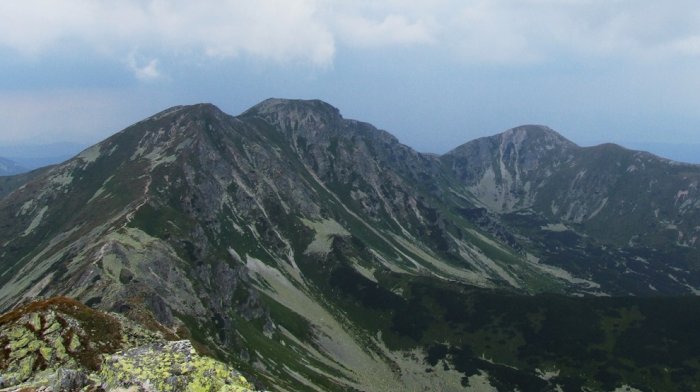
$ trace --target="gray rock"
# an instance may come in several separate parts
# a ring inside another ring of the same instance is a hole
[[[78,370],[61,368],[57,371],[55,380],[51,386],[54,392],[65,392],[76,391],[81,389],[89,384],[89,378],[85,372]]]

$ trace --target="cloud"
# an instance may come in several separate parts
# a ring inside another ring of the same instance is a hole
[[[446,41],[463,55],[477,62],[525,62],[555,60],[565,55],[580,60],[591,58],[646,60],[655,57],[661,59],[681,53],[672,49],[687,38],[700,33],[700,3],[684,0],[679,0],[672,4],[649,0],[624,0],[610,1],[588,0],[475,0],[455,8],[452,18],[444,22],[451,35]]]
[[[260,0],[253,2],[238,0],[224,1],[193,2],[189,1],[154,1],[149,8],[149,16],[154,22],[152,33],[158,38],[155,44],[168,48],[198,50],[209,57],[226,58],[247,55],[280,62],[297,61],[317,66],[325,66],[331,63],[335,52],[335,44],[332,34],[317,14],[317,0]]]
[[[35,56],[68,42],[86,44],[101,53],[120,57],[137,49],[141,52],[162,52],[172,55],[185,54],[226,58],[247,55],[277,61],[297,61],[318,66],[330,65],[335,52],[334,39],[326,24],[317,16],[318,0],[259,0],[252,2],[241,0],[200,1],[170,0],[133,0],[111,1],[71,0],[56,1],[28,0],[21,2],[0,2],[0,45],[14,49],[25,55]]]
[[[672,3],[652,0],[360,0],[349,2],[338,0],[202,0],[132,0],[110,1],[76,0],[25,0],[0,2],[0,46],[13,49],[26,56],[40,56],[65,44],[86,46],[104,55],[120,59],[135,51],[149,58],[161,58],[161,66],[173,60],[196,57],[226,59],[247,57],[280,63],[294,62],[322,68],[331,66],[339,47],[371,48],[414,45],[442,48],[447,55],[475,63],[519,64],[546,61],[565,56],[576,58],[673,58],[677,56],[697,56],[700,31],[700,4],[693,0],[677,0]],[[136,72],[133,64],[126,64],[140,79],[149,80],[161,73],[158,62],[139,64],[141,72]]]
[[[158,68],[158,59],[152,59],[144,63],[137,60],[136,55],[132,53],[128,57],[126,61],[127,65],[129,68],[139,80],[148,81],[157,79],[161,77],[161,73]]]
[[[434,42],[434,38],[430,29],[425,22],[420,20],[412,22],[402,15],[392,14],[385,16],[383,20],[379,21],[360,16],[351,16],[339,15],[337,26],[340,35],[344,41],[352,45],[362,47],[375,47],[395,45],[401,45],[424,44]]]
[[[694,36],[686,37],[678,40],[673,43],[672,48],[680,53],[691,56],[700,56],[700,35],[696,35]]]

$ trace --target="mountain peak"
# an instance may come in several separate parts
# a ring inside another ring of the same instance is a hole
[[[199,113],[224,114],[224,112],[215,105],[211,103],[196,103],[198,104],[184,105],[176,105],[161,111],[153,115],[142,121],[151,121],[163,119],[169,116],[180,114],[187,114],[191,115]]]
[[[509,151],[513,149],[525,152],[561,150],[567,150],[578,146],[560,134],[547,126],[527,124],[515,127],[495,135],[476,139],[459,146],[445,155],[472,155],[478,151],[482,154],[487,153],[488,150],[499,151]]]
[[[271,124],[286,129],[292,129],[302,126],[311,126],[311,128],[322,127],[326,125],[337,123],[343,120],[339,110],[333,106],[321,100],[294,100],[288,99],[270,98],[254,106],[242,114],[242,116],[255,116],[260,117]]]
[[[322,112],[335,115],[340,117],[340,111],[335,107],[321,100],[315,99],[310,100],[294,99],[269,98],[248,109],[243,115],[250,114],[257,114],[262,115],[275,112],[304,111],[309,111]]]
[[[539,125],[527,124],[512,128],[496,136],[503,141],[517,141],[519,144],[524,142],[533,141],[537,143],[555,144],[566,147],[574,147],[575,144],[554,130],[544,125]]]

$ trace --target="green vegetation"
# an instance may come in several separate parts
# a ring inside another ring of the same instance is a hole
[[[578,298],[548,294],[524,296],[502,291],[482,289],[428,279],[385,273],[379,286],[356,272],[342,260],[342,252],[338,252],[329,273],[310,274],[354,323],[369,332],[380,330],[385,343],[393,350],[425,349],[426,367],[436,367],[440,361],[464,374],[464,380],[480,371],[487,371],[493,384],[501,390],[542,391],[561,385],[565,391],[580,390],[581,386],[608,391],[623,385],[633,386],[643,391],[659,390],[670,391],[695,390],[700,384],[700,364],[696,356],[700,349],[700,340],[694,333],[694,326],[700,323],[700,298]],[[549,369],[557,373],[547,381],[538,376],[541,369]],[[401,296],[384,288],[399,285],[404,288]]]

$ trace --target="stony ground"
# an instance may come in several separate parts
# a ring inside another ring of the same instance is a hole
[[[167,341],[162,331],[149,330],[120,316],[96,311],[68,298],[54,298],[31,303],[0,316],[0,391],[89,391],[112,390],[147,391],[251,391],[254,387],[242,375],[227,365],[211,358],[199,355],[188,340]]]

